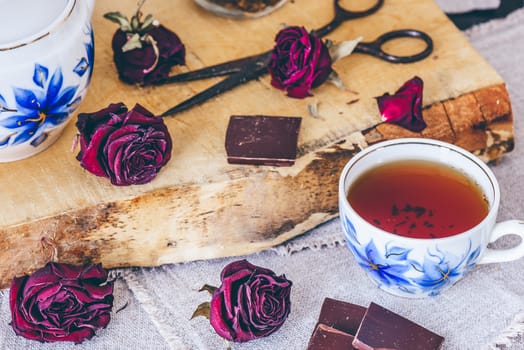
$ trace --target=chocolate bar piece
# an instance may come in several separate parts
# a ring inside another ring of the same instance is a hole
[[[440,349],[444,338],[417,324],[393,312],[374,303],[371,303],[366,312],[352,344],[356,349],[363,350],[390,349],[403,350],[425,350]]]
[[[225,146],[229,163],[236,164],[268,165],[277,166],[290,166],[294,164],[296,157],[298,135],[301,122],[301,117],[276,117],[255,115],[257,116],[231,116],[226,133],[226,137]]]
[[[352,335],[355,335],[358,329],[366,311],[366,308],[361,306],[342,301],[329,298],[325,298],[321,310],[318,322]]]
[[[352,335],[346,333],[336,329],[323,324],[318,324],[310,339],[307,350],[349,350],[354,349],[352,345],[354,338]]]

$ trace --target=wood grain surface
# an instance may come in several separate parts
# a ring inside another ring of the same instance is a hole
[[[348,88],[344,91],[327,83],[314,90],[314,96],[301,100],[289,98],[271,86],[267,75],[166,121],[174,142],[172,159],[151,184],[116,188],[106,179],[93,176],[80,167],[70,149],[76,130],[72,121],[58,141],[43,153],[25,160],[0,165],[0,178],[4,186],[0,198],[0,287],[6,287],[13,276],[29,272],[41,266],[54,254],[59,261],[78,264],[100,262],[106,267],[129,266],[146,266],[251,253],[276,245],[303,233],[337,215],[337,187],[340,170],[354,153],[372,143],[396,137],[415,136],[439,139],[457,144],[473,152],[486,161],[493,161],[513,148],[513,123],[510,100],[503,81],[490,65],[477,53],[432,0],[386,0],[383,8],[372,16],[345,23],[328,37],[336,42],[361,36],[368,42],[386,31],[413,28],[425,31],[434,38],[435,52],[424,61],[405,65],[390,64],[368,56],[355,54],[336,62],[334,67]],[[293,0],[271,15],[254,20],[237,20],[215,16],[188,0],[148,0],[143,10],[177,33],[185,44],[187,65],[173,68],[173,74],[264,51],[272,47],[274,37],[283,24],[317,28],[327,23],[333,14],[331,1]],[[136,0],[109,1],[98,0],[93,15],[95,38],[95,66],[91,86],[78,112],[93,112],[115,102],[125,102],[130,108],[138,102],[157,115],[220,79],[156,87],[129,86],[119,81],[112,60],[111,39],[117,25],[102,18],[103,13],[117,10],[131,16],[135,8]],[[252,114],[302,116],[297,162],[294,166],[284,168],[227,164],[224,146],[224,136],[229,117],[234,114],[247,115]],[[393,124],[382,124],[374,97],[395,90],[416,74],[424,80],[424,117],[429,127],[417,135]],[[421,42],[397,39],[384,48],[395,53],[410,53],[420,48]],[[315,118],[306,111],[312,103],[318,106],[319,115]],[[358,9],[351,0],[341,2],[351,9]],[[362,9],[373,2],[367,0],[357,2]]]

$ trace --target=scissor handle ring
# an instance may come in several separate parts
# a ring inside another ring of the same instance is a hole
[[[334,0],[335,13],[335,17],[342,17],[341,19],[342,21],[346,20],[359,18],[368,16],[374,13],[380,9],[384,5],[384,0],[379,0],[372,6],[365,10],[357,11],[346,10],[343,6],[340,5],[340,0]]]
[[[433,50],[433,41],[429,35],[419,30],[407,29],[399,30],[388,32],[378,37],[375,41],[367,43],[360,43],[355,51],[371,55],[392,63],[409,63],[419,61],[429,56]],[[426,46],[424,50],[416,54],[407,56],[399,56],[386,53],[381,47],[388,41],[398,38],[414,38],[419,39],[425,42]]]
[[[368,16],[374,13],[380,9],[383,5],[385,0],[379,0],[372,6],[365,10],[359,11],[353,11],[347,10],[340,5],[340,0],[334,0],[334,11],[335,11],[333,19],[329,23],[322,27],[311,32],[318,37],[323,37],[330,33],[337,28],[344,22],[350,20]]]

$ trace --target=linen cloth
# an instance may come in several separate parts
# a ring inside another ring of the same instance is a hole
[[[205,283],[218,285],[221,270],[226,264],[239,258],[246,258],[251,262],[271,269],[293,281],[291,314],[281,329],[270,337],[242,344],[233,344],[234,350],[251,349],[305,349],[317,319],[323,299],[329,297],[367,306],[372,300],[446,337],[443,349],[486,349],[515,350],[524,348],[524,259],[502,264],[479,265],[464,279],[441,295],[433,298],[411,300],[392,296],[375,288],[354,260],[344,243],[339,220],[335,219],[295,239],[275,248],[245,257],[218,259],[150,268],[123,269],[112,271],[117,278],[115,286],[115,305],[109,327],[98,332],[96,337],[79,345],[68,343],[43,344],[17,337],[9,325],[10,320],[8,290],[0,291],[0,349],[76,349],[226,349],[224,341],[215,334],[207,320],[202,317],[189,320],[197,305],[211,298],[207,293],[197,291]],[[515,218],[524,219],[524,129],[522,118],[524,111],[524,39],[524,8],[502,20],[492,21],[465,32],[472,43],[502,76],[507,83],[511,98],[516,126],[515,138],[517,143],[514,151],[504,156],[498,165],[492,167],[500,183],[502,197],[499,220]],[[515,241],[507,238],[500,246],[511,245]],[[438,0],[439,3],[456,1]]]

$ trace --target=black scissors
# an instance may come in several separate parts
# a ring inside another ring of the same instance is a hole
[[[229,77],[162,113],[162,117],[169,116],[188,109],[237,86],[260,77],[268,72],[268,64],[271,57],[272,49],[261,54],[247,57],[172,76],[157,83],[161,85],[170,83],[191,81],[220,76],[229,75]],[[433,43],[431,37],[422,31],[409,29],[387,32],[371,42],[360,42],[353,52],[371,55],[391,63],[409,63],[421,60],[427,57],[433,51]],[[340,0],[334,0],[335,15],[331,22],[311,33],[320,37],[327,35],[340,26],[343,22],[368,16],[379,10],[383,5],[385,0],[379,0],[369,9],[361,11],[350,11],[345,9],[339,4]],[[386,53],[381,48],[386,42],[397,38],[415,38],[424,41],[427,46],[419,53],[408,56],[397,56]]]

